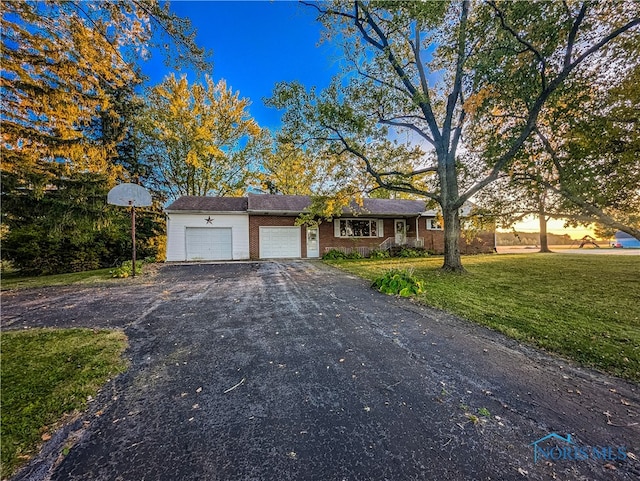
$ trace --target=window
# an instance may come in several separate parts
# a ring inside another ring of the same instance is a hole
[[[427,222],[427,229],[430,230],[442,230],[442,226],[438,220],[438,219],[433,218],[435,219],[427,219],[426,224]]]
[[[382,221],[374,219],[337,219],[335,222],[335,237],[378,237],[382,236]]]

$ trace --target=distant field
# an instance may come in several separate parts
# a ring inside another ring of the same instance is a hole
[[[564,254],[528,254],[468,256],[462,260],[469,273],[461,275],[441,273],[442,258],[333,261],[327,263],[371,280],[392,268],[412,269],[415,275],[427,281],[427,292],[419,296],[420,301],[497,330],[513,338],[568,357],[586,366],[595,367],[636,382],[640,380],[640,256],[596,255],[576,255]]]

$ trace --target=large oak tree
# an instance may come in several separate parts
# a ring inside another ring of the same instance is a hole
[[[638,6],[630,2],[479,2],[466,1],[440,2],[332,2],[308,5],[318,10],[328,40],[343,45],[344,72],[321,94],[297,84],[279,84],[270,103],[284,110],[285,131],[291,139],[312,150],[329,152],[371,174],[380,188],[421,195],[440,204],[444,220],[445,248],[444,269],[463,270],[459,250],[460,209],[466,201],[503,175],[534,133],[540,113],[559,90],[581,70],[595,69],[601,72],[609,64],[628,60],[625,45],[617,40],[638,34]],[[489,115],[502,120],[492,132],[483,131],[485,149],[477,153],[466,140]]]

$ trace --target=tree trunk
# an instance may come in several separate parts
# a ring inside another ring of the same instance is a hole
[[[452,209],[447,206],[443,206],[444,234],[444,263],[442,267],[443,271],[456,272],[464,272],[465,270],[462,265],[460,251],[460,221],[458,209]]]
[[[547,226],[547,219],[545,209],[543,204],[541,203],[539,207],[539,224],[540,230],[539,234],[540,242],[540,253],[547,253],[551,252],[548,245]]]

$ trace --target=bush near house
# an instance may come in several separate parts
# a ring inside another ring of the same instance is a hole
[[[425,289],[425,282],[414,276],[412,271],[404,269],[391,269],[391,270],[374,280],[372,286],[381,292],[386,294],[397,295],[404,297],[409,297],[423,293]]]

